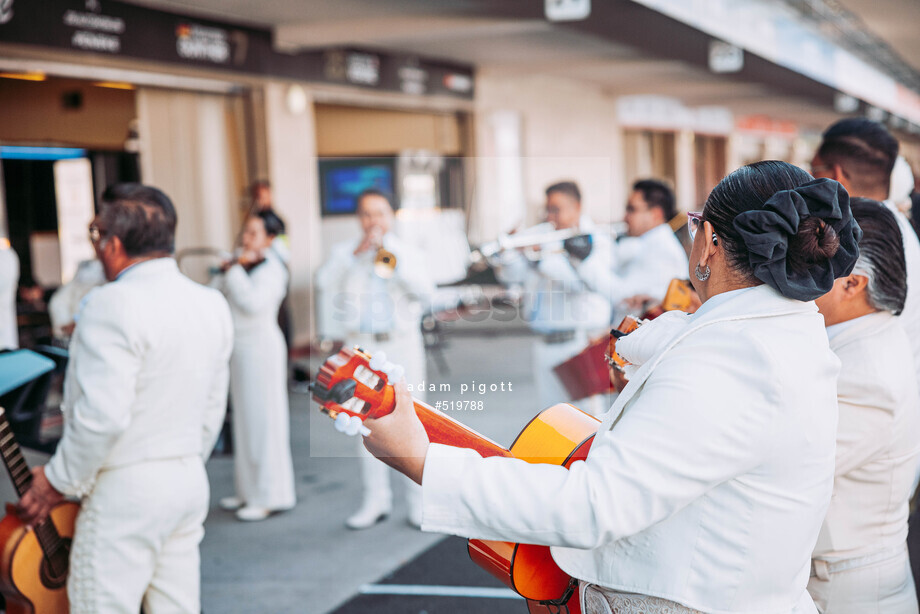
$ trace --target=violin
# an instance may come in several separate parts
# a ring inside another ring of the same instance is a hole
[[[258,259],[251,260],[243,257],[245,253],[234,257],[222,263],[219,269],[221,273],[225,273],[231,267],[238,264],[248,273],[252,271],[257,266],[261,264],[265,261],[264,255],[260,255]]]

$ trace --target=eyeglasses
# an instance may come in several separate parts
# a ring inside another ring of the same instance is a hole
[[[103,231],[95,224],[91,224],[88,229],[88,235],[91,242],[95,245],[101,240],[103,235]]]
[[[688,223],[687,221],[689,235],[691,240],[694,240],[697,232],[703,222],[702,217],[702,212],[687,212]]]

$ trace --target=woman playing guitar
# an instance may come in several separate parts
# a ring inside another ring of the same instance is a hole
[[[695,315],[687,317],[638,369],[603,420],[585,461],[563,467],[497,457],[484,458],[473,450],[433,443],[419,420],[404,384],[398,387],[393,414],[366,422],[365,445],[377,456],[424,486],[424,530],[551,546],[554,562],[579,581],[587,613],[642,609],[648,612],[815,612],[806,588],[811,551],[820,528],[833,479],[836,417],[836,365],[812,300],[829,290],[836,276],[848,274],[855,264],[858,229],[850,214],[847,194],[836,181],[816,180],[792,165],[771,161],[744,167],[728,176],[711,194],[702,214],[691,217],[694,242],[690,260],[694,285],[703,303]],[[655,334],[667,318],[649,322],[645,336]],[[628,355],[637,341],[627,337],[618,343]]]

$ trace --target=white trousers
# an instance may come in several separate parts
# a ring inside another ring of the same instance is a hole
[[[388,361],[403,366],[409,383],[416,385],[427,379],[426,359],[423,343],[420,335],[393,336],[387,341],[376,341],[373,335],[353,334],[346,341],[347,346],[359,346],[372,355],[381,352],[385,353]],[[390,480],[391,469],[371,455],[363,445],[363,439],[358,436],[358,454],[361,460],[361,471],[364,504],[375,504],[381,507],[388,507],[392,505],[393,495]],[[410,479],[393,471],[403,483],[409,509],[419,509],[421,504],[421,487]],[[425,391],[412,392],[414,399],[425,401]]]
[[[905,546],[903,554],[880,562],[832,574],[825,579],[811,577],[807,587],[820,614],[918,614],[918,604],[908,554]]]
[[[68,586],[71,614],[138,614],[143,603],[144,614],[200,614],[200,568],[199,545],[204,533],[203,525],[209,506],[209,487],[202,459],[195,457],[145,462],[100,472],[93,490],[82,502],[71,550]]]

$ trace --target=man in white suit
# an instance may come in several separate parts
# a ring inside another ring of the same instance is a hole
[[[176,212],[169,198],[157,189],[137,184],[121,185],[113,200],[105,201],[90,228],[90,237],[110,283],[93,291],[83,307],[70,348],[71,356],[65,383],[65,430],[58,449],[47,465],[34,469],[32,486],[19,505],[24,520],[35,525],[62,496],[83,498],[71,551],[68,589],[72,614],[137,614],[142,605],[147,614],[200,612],[199,547],[209,503],[209,489],[204,463],[212,449],[224,417],[228,384],[228,363],[234,337],[228,305],[218,291],[195,284],[180,273],[173,258]]]
[[[538,392],[540,407],[545,408],[570,397],[553,371],[553,367],[577,354],[586,347],[591,336],[609,330],[611,305],[605,295],[588,286],[579,276],[574,267],[575,259],[560,250],[543,255],[538,261],[530,260],[526,249],[505,251],[501,256],[495,275],[503,284],[523,289],[522,315],[533,332],[538,335],[534,340],[531,357],[533,378]],[[588,246],[592,257],[609,267],[612,245],[606,233],[595,233],[592,219],[582,212],[581,194],[578,185],[571,181],[562,181],[546,187],[546,221],[521,232],[515,236],[539,235],[558,230],[578,229],[592,238]]]
[[[825,319],[830,346],[842,363],[838,384],[838,418],[834,493],[815,548],[808,588],[820,612],[831,614],[882,612],[893,614],[916,614],[918,607],[906,544],[910,498],[916,484],[920,455],[920,399],[915,385],[912,349],[899,317],[907,297],[906,268],[895,215],[875,200],[851,199],[852,213],[863,231],[856,267],[850,275],[837,279],[831,292],[815,301]]]
[[[426,358],[420,329],[422,305],[435,290],[422,253],[390,232],[395,214],[389,196],[372,188],[361,193],[357,200],[357,214],[363,233],[360,239],[343,242],[333,246],[326,261],[318,271],[315,280],[318,293],[319,326],[322,336],[331,339],[344,339],[347,346],[358,346],[404,367],[412,383],[426,380]],[[390,513],[392,504],[389,469],[371,455],[360,445],[363,498],[360,508],[345,521],[350,529],[363,529],[374,525]],[[409,524],[420,526],[419,488],[410,480],[404,480],[409,510]],[[395,256],[395,266],[375,265],[375,258],[381,248]],[[417,399],[424,400],[424,390],[414,393]]]
[[[891,175],[898,155],[899,143],[881,123],[864,118],[848,118],[837,122],[824,131],[822,142],[812,160],[812,174],[816,177],[827,177],[839,181],[851,196],[868,198],[881,202],[895,214],[904,248],[907,270],[907,296],[900,322],[908,333],[913,351],[915,367],[915,380],[920,387],[920,241],[910,222],[889,198]]]
[[[687,254],[668,223],[677,213],[674,193],[665,183],[650,178],[634,182],[627,204],[624,220],[628,234],[617,242],[612,254],[607,258],[602,252],[589,254],[583,261],[577,261],[576,270],[590,287],[607,298],[616,310],[612,322],[615,326],[623,316],[640,310],[645,302],[663,300],[670,280],[677,278],[686,278],[688,273]]]

